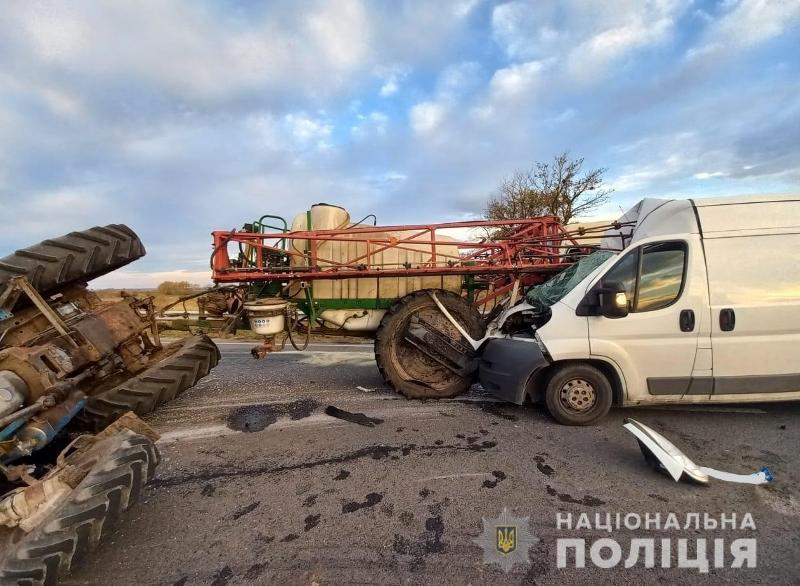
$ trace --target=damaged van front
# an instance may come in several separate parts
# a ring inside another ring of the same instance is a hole
[[[611,250],[597,250],[574,264],[550,280],[529,289],[522,301],[504,311],[490,327],[494,334],[483,347],[478,377],[485,390],[506,401],[522,405],[528,395],[538,401],[541,397],[537,387],[553,360],[550,348],[557,347],[559,356],[585,356],[590,351],[586,321],[575,320],[575,310],[582,297],[580,285],[591,279],[617,255]],[[579,387],[573,389],[574,401],[579,402],[586,400],[587,389]]]

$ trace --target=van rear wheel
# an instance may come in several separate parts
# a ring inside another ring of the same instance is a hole
[[[549,378],[545,392],[545,398],[547,407],[552,416],[561,424],[576,426],[592,424],[606,415],[611,407],[613,396],[611,385],[605,375],[596,367],[586,364],[566,364],[556,368]]]

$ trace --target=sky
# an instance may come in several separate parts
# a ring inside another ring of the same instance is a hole
[[[614,217],[643,197],[679,197],[800,191],[800,0],[510,0],[283,1],[209,0],[66,1],[4,0],[0,13],[0,254],[73,230],[124,222],[139,233],[149,252],[145,258],[94,283],[98,286],[153,286],[165,279],[209,283],[210,231],[236,228],[267,213],[291,217],[319,201],[345,206],[355,220],[373,212],[383,224],[452,221],[477,218],[503,178],[566,150],[589,168],[606,167],[606,184],[616,191],[599,216]]]

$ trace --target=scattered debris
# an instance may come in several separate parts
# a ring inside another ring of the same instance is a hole
[[[362,413],[352,413],[330,405],[325,408],[325,414],[329,416],[344,420],[353,423],[369,427],[375,427],[375,425],[383,423],[383,419],[369,417]]]
[[[548,495],[556,497],[562,502],[573,504],[577,504],[594,507],[606,504],[606,502],[590,495],[585,495],[580,499],[565,493],[560,493],[554,488],[549,485],[546,485],[546,490]]]
[[[368,388],[361,386],[356,386],[356,389],[361,391],[363,392],[370,393],[375,392],[378,390],[374,388]]]
[[[233,520],[237,520],[243,516],[253,511],[260,505],[260,501],[256,501],[248,505],[237,510],[233,515]]]
[[[321,517],[320,513],[315,515],[309,515],[305,518],[304,523],[305,523],[304,530],[306,533],[318,525]]]
[[[224,567],[216,573],[212,582],[212,586],[225,586],[228,582],[234,576],[233,572],[229,566],[225,565]]]
[[[499,482],[503,481],[506,477],[505,473],[501,471],[493,471],[492,474],[495,480],[484,480],[482,486],[485,488],[495,488]]]
[[[350,501],[342,505],[342,514],[351,513],[364,508],[369,508],[374,506],[383,500],[383,494],[373,492],[366,495],[366,500],[363,502]]]
[[[245,580],[249,580],[252,581],[257,579],[263,572],[267,567],[268,564],[266,562],[262,563],[256,563],[250,566],[246,572],[244,576]]]
[[[750,484],[764,484],[772,481],[773,477],[766,467],[755,473],[743,475],[720,471],[710,468],[698,466],[665,437],[652,429],[628,417],[623,426],[636,437],[646,462],[656,470],[667,472],[676,482],[684,477],[696,483],[707,484],[710,477],[730,482]]]

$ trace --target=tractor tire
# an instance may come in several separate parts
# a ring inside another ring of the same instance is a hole
[[[386,312],[377,330],[374,348],[378,369],[386,382],[398,392],[408,398],[417,399],[437,399],[454,397],[468,390],[475,379],[474,373],[461,376],[444,366],[409,343],[405,338],[412,316],[417,316],[434,325],[437,331],[456,343],[462,343],[466,353],[472,352],[458,331],[441,312],[429,294],[429,290],[419,290],[401,298]],[[450,291],[434,290],[438,299],[450,313],[474,339],[480,339],[485,334],[485,325],[477,309],[464,298]]]
[[[103,227],[96,227],[78,232],[73,232],[57,238],[45,240],[32,246],[18,250],[13,254],[0,259],[0,291],[11,278],[24,275],[40,294],[53,294],[69,285],[80,282],[86,282],[119,268],[145,255],[145,248],[137,235],[127,225],[113,224]]]
[[[211,339],[203,335],[197,335],[178,342],[179,348],[151,367],[117,386],[89,397],[86,406],[76,418],[79,426],[97,431],[110,424],[126,412],[131,411],[141,416],[155,411],[158,406],[173,399],[186,390],[194,386],[216,366],[220,357],[219,350]]]
[[[2,552],[0,556],[0,583],[30,586],[53,585],[68,574],[88,552],[95,548],[102,537],[112,532],[122,513],[136,502],[144,487],[152,478],[159,460],[158,450],[151,440],[128,429],[123,429],[113,435],[94,444],[87,453],[90,469],[87,475],[63,501],[36,527],[27,534],[19,527],[2,529]],[[114,583],[113,577],[108,575],[108,583]]]

